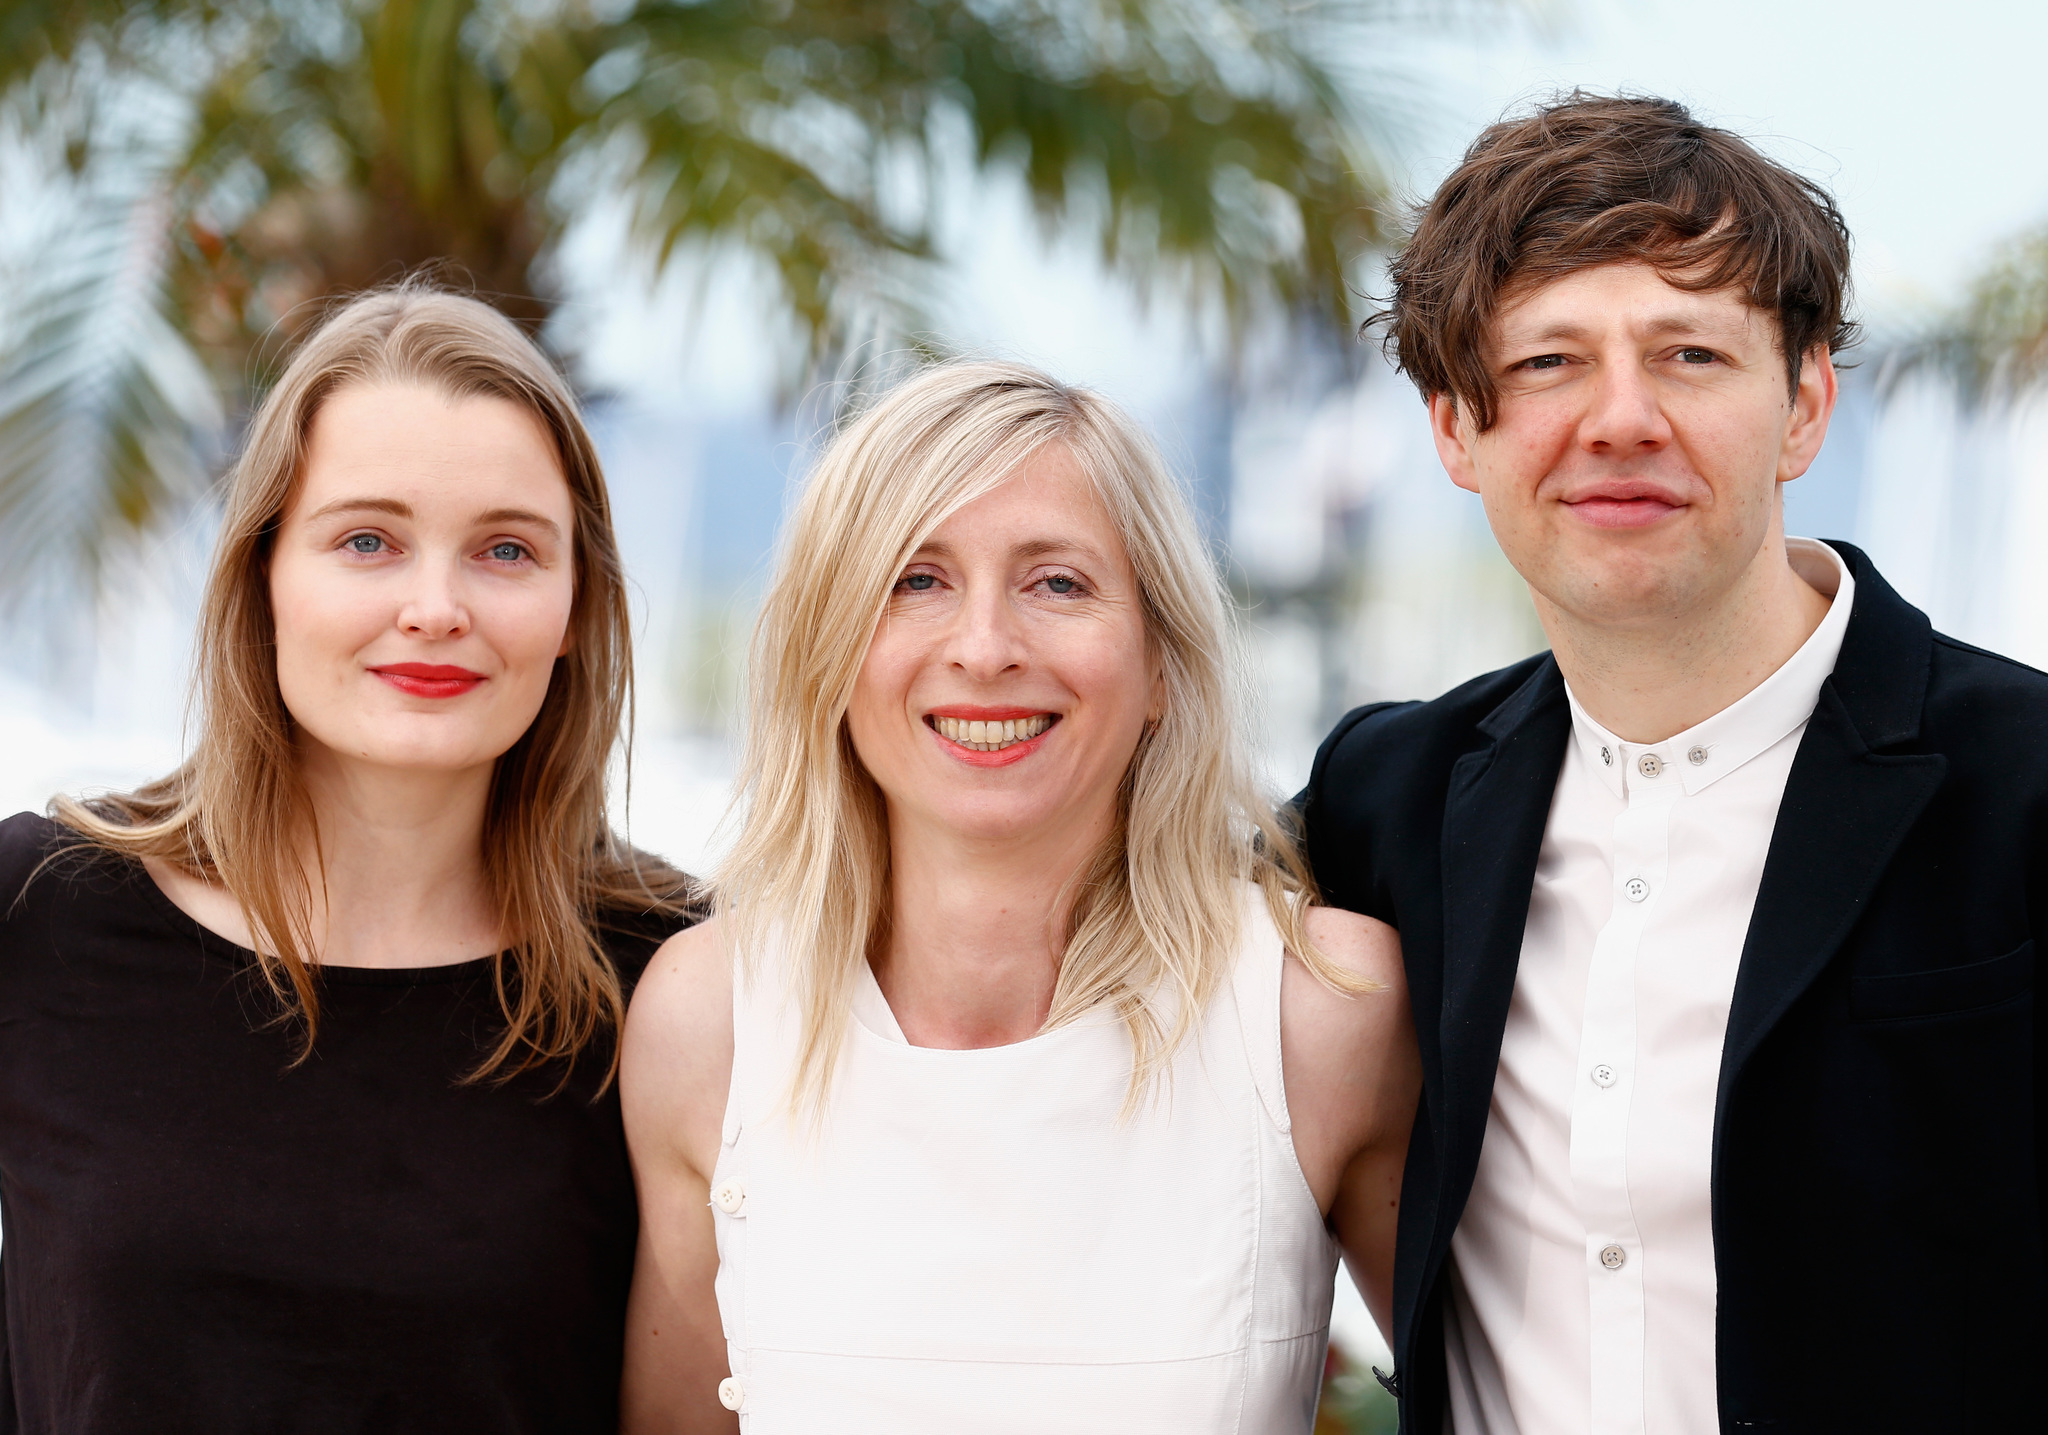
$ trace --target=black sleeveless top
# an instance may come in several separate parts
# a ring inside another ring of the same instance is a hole
[[[462,1084],[503,1026],[487,960],[408,970],[332,968],[320,973],[321,1025],[313,1056],[295,1067],[296,1033],[268,1021],[277,1008],[251,967],[254,955],[207,932],[172,904],[138,863],[97,852],[67,853],[23,889],[43,856],[77,836],[28,813],[0,824],[0,1431],[58,1435],[400,1432],[615,1432],[624,1316],[638,1223],[615,1086],[597,1098],[610,1048],[587,1052],[558,1094],[559,1067],[496,1084]],[[638,919],[607,943],[629,985],[676,922]]]

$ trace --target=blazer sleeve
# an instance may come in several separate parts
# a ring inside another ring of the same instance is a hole
[[[4,1249],[0,1249],[0,1435],[13,1435],[21,1429],[16,1394],[12,1379],[11,1353],[8,1347],[6,1317],[6,1262]]]
[[[2048,975],[2048,811],[2037,811],[2032,825],[2027,880],[2029,923],[2035,963],[2033,975],[2033,1109],[2035,1113],[2036,1198],[2039,1205],[2042,1249],[2048,1250],[2048,982],[2043,981]]]
[[[1378,751],[1378,730],[1385,717],[1419,704],[1390,702],[1354,708],[1335,726],[1318,751],[1307,785],[1292,803],[1308,861],[1326,903],[1398,925],[1376,858],[1380,847],[1379,819],[1388,816],[1389,795],[1375,790],[1374,778],[1382,772],[1388,754]]]

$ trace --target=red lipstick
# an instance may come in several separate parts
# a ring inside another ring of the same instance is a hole
[[[468,693],[486,680],[484,675],[458,666],[417,663],[401,663],[374,667],[369,670],[394,687],[412,696],[428,698],[452,698]]]

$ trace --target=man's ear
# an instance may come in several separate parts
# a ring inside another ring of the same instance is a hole
[[[1462,423],[1454,396],[1448,393],[1437,393],[1428,398],[1428,406],[1433,438],[1441,462],[1455,486],[1477,493],[1479,486],[1466,431]]]
[[[1826,345],[1817,345],[1803,357],[1798,381],[1791,396],[1791,413],[1781,448],[1777,477],[1780,484],[1803,476],[1821,449],[1839,396],[1838,377]]]

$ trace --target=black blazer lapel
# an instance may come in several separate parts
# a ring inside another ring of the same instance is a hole
[[[1789,774],[1738,972],[1724,1045],[1717,1104],[1715,1147],[1720,1148],[1720,1123],[1735,1081],[1765,1035],[1825,967],[1862,911],[1894,852],[1942,781],[1947,760],[1938,754],[1886,755],[1874,750],[1916,738],[1930,669],[1932,632],[1925,616],[1898,597],[1858,550],[1838,543],[1857,583],[1855,604],[1834,673],[1823,688]]]
[[[1457,1221],[1482,1145],[1503,1032],[1514,985],[1541,843],[1570,731],[1569,708],[1563,680],[1554,661],[1547,661],[1506,701],[1478,726],[1494,744],[1461,757],[1450,772],[1442,839],[1444,931],[1440,1021],[1444,1200],[1439,1203],[1438,1220]]]

